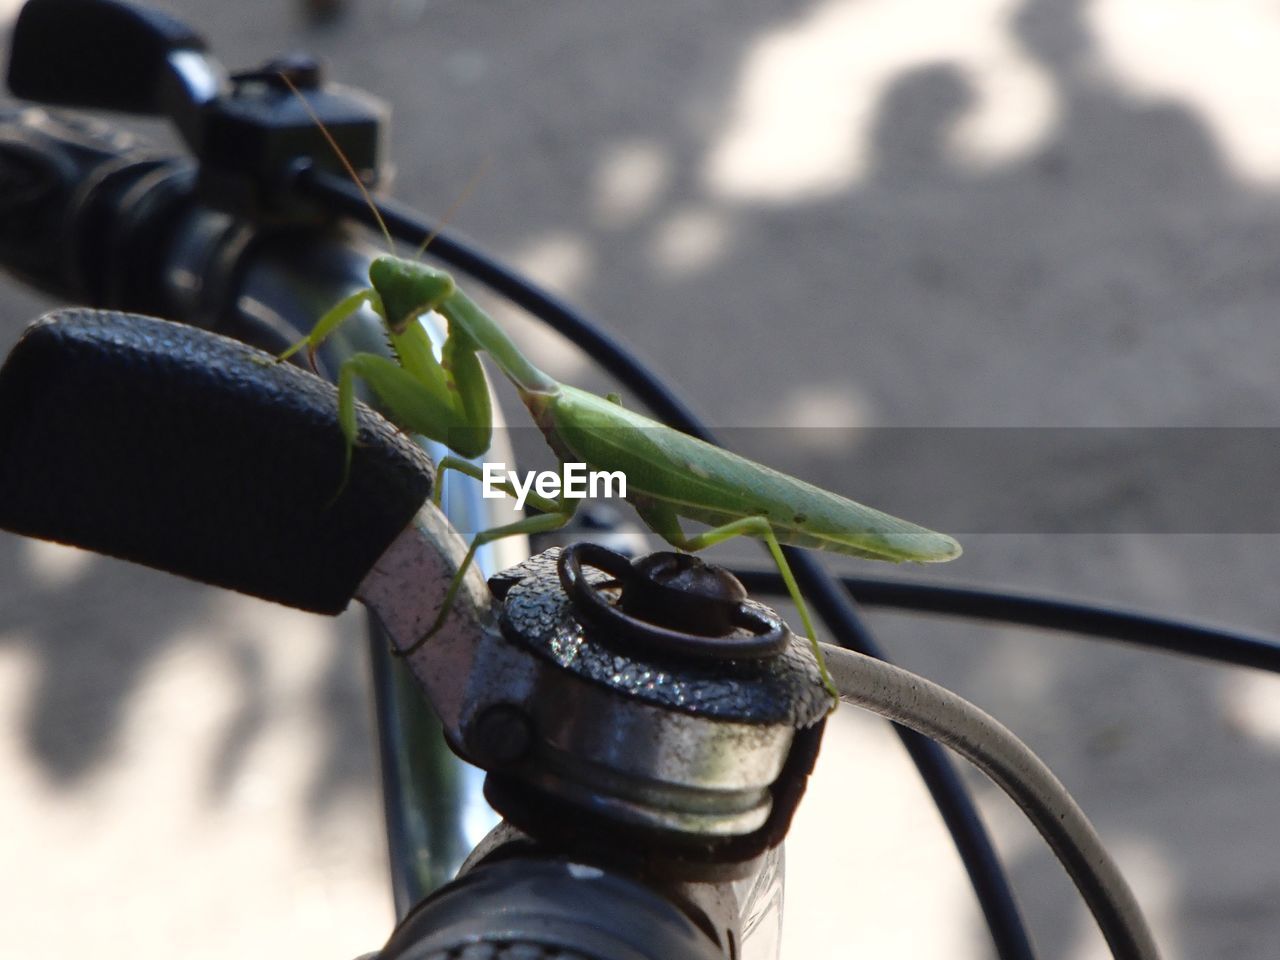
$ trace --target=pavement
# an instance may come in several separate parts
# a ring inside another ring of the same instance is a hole
[[[300,5],[180,2],[166,7],[200,28],[226,63],[243,67],[300,47],[323,56],[333,76],[391,101],[397,197],[438,215],[482,172],[453,226],[583,308],[632,345],[708,419],[772,465],[960,537],[966,554],[946,567],[888,572],[1073,595],[1280,635],[1272,463],[1280,404],[1280,124],[1280,11],[1263,0],[967,0],[824,0],[770,4],[369,0],[327,26],[309,25]],[[0,550],[1,957],[346,957],[380,945],[390,925],[357,612],[329,622],[70,550],[3,535]],[[1272,677],[1037,631],[872,612],[870,625],[898,661],[978,702],[1031,744],[1073,792],[1119,859],[1169,959],[1280,957],[1280,683]],[[789,848],[785,957],[990,957],[970,890],[925,793],[885,725],[845,708],[835,719]],[[1043,956],[1087,960],[1107,952],[1068,881],[1033,831],[987,781],[971,776]],[[606,385],[569,346],[505,308],[498,315],[535,359],[571,383]],[[0,348],[50,303],[4,284]],[[834,569],[871,574],[880,567],[838,558]],[[759,560],[742,544],[725,555]]]

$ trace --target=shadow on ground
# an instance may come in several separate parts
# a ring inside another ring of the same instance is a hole
[[[423,208],[443,208],[485,156],[493,168],[458,216],[459,227],[563,289],[635,345],[716,424],[784,423],[798,391],[818,387],[851,398],[847,425],[958,427],[1274,425],[1280,405],[1275,376],[1280,210],[1273,192],[1235,179],[1201,118],[1183,107],[1137,99],[1097,70],[1084,0],[1031,0],[1008,23],[1013,38],[1050,80],[1059,106],[1056,127],[1026,155],[981,171],[956,164],[946,136],[977,96],[963,69],[945,60],[903,68],[877,104],[865,174],[846,188],[777,203],[725,197],[704,174],[733,105],[744,62],[763,37],[806,19],[819,3],[749,8],[709,2],[682,7],[446,4],[396,33],[376,13],[303,38],[334,61],[333,74],[394,99],[400,195]],[[1265,957],[1280,934],[1278,849],[1260,840],[1280,782],[1274,749],[1227,722],[1218,673],[1204,667],[1044,637],[885,618],[874,621],[905,662],[979,700],[1042,751],[1158,898],[1157,923],[1174,956]],[[40,663],[24,725],[31,762],[64,790],[110,759],[120,711],[168,640],[209,613],[205,590],[94,560],[67,582],[43,582],[31,572],[22,542],[0,538],[0,642],[25,644]],[[1271,597],[1275,539],[1201,528],[1194,537],[1142,526],[1144,496],[1157,496],[1160,476],[1127,477],[1123,493],[1138,532],[1094,537],[1036,532],[976,536],[952,576],[1101,597],[1280,632]],[[758,456],[812,480],[926,522],[945,490],[947,516],[1043,511],[1045,500],[1105,516],[1117,509],[1105,468],[1092,502],[1068,465],[1004,487],[939,463],[924,483],[887,443],[871,457],[806,447],[802,431],[771,430]],[[333,796],[368,788],[364,713],[352,649],[334,655],[316,695],[333,708],[307,814],[322,819]],[[1030,846],[1010,866],[1045,956],[1066,956],[1092,936],[1053,863]],[[251,648],[233,652],[243,701],[206,783],[213,802],[223,795],[268,714]],[[257,58],[288,44],[261,24],[251,38],[227,14],[180,4],[226,50]],[[611,213],[600,189],[611,157],[657,157],[633,210]],[[5,344],[18,325],[6,314]],[[283,28],[283,11],[263,15]]]

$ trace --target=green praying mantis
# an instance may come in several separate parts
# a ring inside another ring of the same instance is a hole
[[[354,354],[339,370],[338,405],[348,470],[357,445],[355,382],[361,379],[381,401],[386,415],[401,428],[445,445],[458,456],[445,456],[437,467],[482,479],[482,470],[462,457],[478,458],[488,450],[492,431],[491,397],[478,354],[485,353],[514,386],[560,464],[581,463],[594,470],[620,471],[626,476],[626,497],[649,528],[678,550],[696,552],[741,535],[762,540],[768,547],[801,618],[826,689],[835,694],[806,605],[780,547],[784,544],[888,561],[938,562],[958,557],[962,549],[954,539],[891,516],[689,436],[621,406],[615,397],[604,398],[559,382],[536,367],[485,311],[460,290],[449,274],[416,261],[386,255],[371,262],[369,287],[342,300],[320,319],[307,337],[280,356],[285,359],[304,347],[313,352],[352,314],[368,305],[383,321],[395,359],[369,353]],[[540,513],[475,535],[433,626],[406,654],[425,643],[442,625],[477,549],[503,537],[552,531],[568,523],[579,502],[564,495],[559,500],[524,491]],[[437,356],[419,318],[433,312],[444,318],[448,332]],[[682,529],[681,519],[703,522],[712,528],[692,536]],[[497,486],[514,496],[510,481]],[[439,504],[440,484],[432,495]]]

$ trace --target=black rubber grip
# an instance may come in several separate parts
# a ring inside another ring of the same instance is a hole
[[[720,960],[737,954],[721,947],[676,904],[682,901],[623,874],[556,859],[515,859],[480,864],[429,896],[406,917],[377,956],[381,960],[669,960]]]
[[[410,521],[432,489],[433,470],[425,454],[383,418],[361,406],[360,435],[348,483],[338,497],[345,445],[337,424],[336,389],[319,378],[230,339],[168,321],[114,312],[73,309],[51,312],[28,328],[0,371],[0,527],[34,537],[65,542],[310,611],[333,614],[342,610],[375,560]]]

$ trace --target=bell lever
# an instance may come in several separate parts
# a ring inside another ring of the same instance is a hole
[[[46,105],[164,117],[173,122],[198,163],[197,191],[200,201],[232,215],[269,220],[274,223],[312,223],[326,218],[321,211],[286,188],[301,169],[342,174],[342,167],[317,124],[317,118],[364,181],[374,186],[379,179],[388,111],[382,102],[359,92],[324,82],[319,64],[307,56],[283,57],[229,76],[196,32],[170,15],[118,0],[28,0],[18,16],[12,37],[8,84],[14,96]],[[279,81],[281,73],[288,75],[298,94]]]
[[[173,120],[190,146],[198,151],[201,109],[226,91],[225,70],[208,54],[202,37],[181,21],[162,12],[112,0],[32,0],[23,6],[14,28],[7,84],[17,97],[53,106],[118,111],[137,115],[164,116]]]

